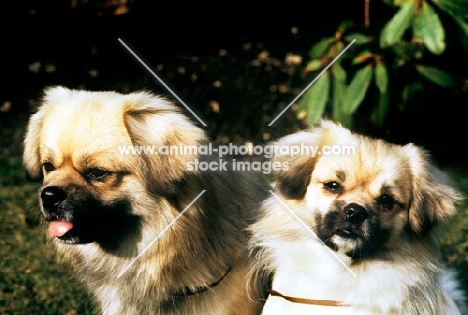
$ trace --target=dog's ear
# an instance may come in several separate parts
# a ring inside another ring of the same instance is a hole
[[[126,94],[127,99],[125,107],[124,121],[133,145],[150,150],[139,156],[139,170],[149,192],[165,195],[173,195],[177,190],[178,185],[182,182],[187,171],[187,164],[198,158],[197,150],[185,150],[191,152],[174,152],[170,154],[158,154],[157,150],[163,147],[167,148],[176,146],[181,148],[190,146],[192,148],[197,147],[205,141],[204,131],[196,126],[185,116],[179,112],[178,108],[164,98],[144,92]]]
[[[326,119],[322,119],[317,126],[313,127],[306,131],[303,131],[290,135],[284,137],[272,144],[275,148],[275,155],[272,161],[277,161],[286,166],[275,172],[276,186],[277,191],[283,196],[288,199],[299,200],[305,196],[316,162],[321,157],[323,147],[341,143],[355,143],[350,131],[338,124]]]
[[[28,179],[37,180],[41,178],[42,172],[42,164],[40,160],[40,133],[42,128],[42,124],[44,116],[44,111],[41,109],[30,117],[25,136],[23,143],[23,165],[27,173]]]
[[[51,86],[46,88],[44,94],[41,104],[37,111],[30,117],[23,143],[23,165],[26,170],[28,179],[33,180],[38,180],[42,178],[42,164],[40,154],[40,147],[41,141],[40,136],[44,118],[49,107],[48,104],[57,100],[60,100],[70,95],[70,90],[60,86]]]
[[[430,231],[433,227],[455,213],[457,202],[461,199],[461,195],[457,190],[447,175],[437,168],[431,161],[427,152],[411,143],[402,148],[407,154],[410,165],[413,186],[412,190],[412,199],[409,211],[409,221],[411,229],[418,235],[423,235]]]
[[[271,144],[275,149],[275,154],[273,157],[273,162],[279,162],[283,167],[275,173],[276,188],[277,192],[287,199],[299,200],[304,198],[311,178],[311,175],[318,157],[310,151],[315,149],[320,145],[323,131],[324,130],[319,127],[306,131],[302,131],[286,136]]]
[[[280,162],[283,167],[279,170],[275,172],[276,188],[277,192],[287,199],[299,200],[304,198],[307,188],[309,184],[316,159],[310,155],[298,154],[294,155],[286,154],[276,154],[273,159],[273,162]],[[275,143],[275,145],[284,147],[289,146],[290,148],[296,146],[300,148],[301,143],[297,142],[302,136],[310,138],[311,134],[307,132],[301,132],[281,139],[279,142]]]

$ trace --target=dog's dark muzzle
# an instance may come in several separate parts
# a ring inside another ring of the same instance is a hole
[[[41,201],[43,210],[43,214],[46,220],[48,221],[59,218],[59,207],[62,202],[67,198],[67,193],[62,189],[57,186],[46,186],[41,190],[40,197]]]
[[[73,244],[88,243],[94,240],[94,234],[86,223],[87,211],[92,203],[88,194],[82,193],[76,193],[77,189],[74,187],[64,188],[57,186],[45,186],[40,192],[39,196],[42,207],[42,214],[45,220],[49,222],[48,232],[62,242]],[[70,191],[74,192],[71,195]]]
[[[351,203],[344,208],[345,216],[345,220],[350,223],[353,224],[360,224],[365,221],[368,217],[368,214],[366,210],[363,206],[360,205],[355,203]]]
[[[107,248],[116,248],[118,244],[131,235],[139,235],[139,231],[141,223],[140,217],[132,214],[132,209],[130,201],[126,199],[119,199],[109,203],[105,203],[95,197],[84,187],[72,185],[66,187],[54,186],[46,186],[39,192],[42,214],[45,220],[49,222],[48,232],[60,241],[71,244],[82,244],[96,242]]]
[[[352,203],[344,207],[343,211],[344,217],[343,215],[341,223],[336,222],[336,234],[337,234],[343,237],[353,238],[357,238],[361,235],[362,231],[362,226],[369,217],[367,210],[362,206],[356,203]]]

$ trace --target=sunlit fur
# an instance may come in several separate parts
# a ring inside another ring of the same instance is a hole
[[[102,314],[111,315],[119,314],[240,315],[258,314],[262,304],[262,283],[250,284],[259,299],[255,300],[247,294],[246,286],[249,261],[245,227],[255,219],[257,208],[268,192],[268,185],[252,173],[223,171],[215,172],[188,171],[186,163],[198,159],[209,159],[195,153],[184,155],[127,155],[119,153],[118,146],[198,145],[207,142],[204,132],[178,111],[176,107],[163,98],[144,92],[131,93],[125,95],[113,92],[94,92],[71,90],[61,87],[54,87],[46,91],[42,105],[30,119],[24,143],[24,166],[32,177],[44,176],[43,188],[56,185],[70,195],[63,203],[69,217],[83,220],[83,216],[102,238],[80,244],[88,235],[79,235],[77,244],[69,244],[53,239],[60,256],[73,267],[79,279],[83,281],[95,297]],[[154,244],[150,244],[202,190],[207,190]],[[204,292],[188,296],[179,296],[184,289],[210,285],[221,279],[226,275],[218,285]],[[94,168],[106,170],[110,174],[98,182],[86,178],[86,171]],[[113,212],[123,211],[122,217],[134,220],[128,223],[121,219],[118,227],[109,226]],[[147,251],[121,276],[117,276],[148,246]],[[53,170],[41,167],[46,162],[53,165]],[[99,234],[101,227],[113,236]],[[86,205],[96,205],[96,209],[85,209]]]
[[[354,154],[285,155],[276,155],[273,159],[289,165],[289,169],[276,172],[276,194],[284,201],[284,205],[272,196],[264,202],[262,218],[248,229],[252,232],[251,248],[256,257],[256,262],[251,270],[253,276],[263,273],[273,276],[272,289],[284,295],[301,298],[340,301],[344,306],[322,306],[294,303],[277,296],[268,296],[262,315],[285,314],[294,315],[298,314],[409,315],[449,315],[460,314],[454,303],[441,286],[442,267],[437,236],[437,226],[455,212],[455,203],[460,197],[446,176],[435,167],[424,150],[412,144],[401,146],[355,134],[331,121],[324,120],[316,127],[284,137],[274,144],[280,146],[308,145],[320,148],[327,146],[355,146]],[[366,218],[351,223],[346,211],[348,205],[361,206],[365,210]],[[339,184],[340,189],[332,192],[326,185],[332,182]],[[309,227],[313,234],[293,216],[290,211],[297,215],[301,221]]]

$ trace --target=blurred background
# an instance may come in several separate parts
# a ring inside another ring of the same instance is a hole
[[[413,142],[429,150],[437,163],[453,176],[464,192],[468,189],[468,172],[465,110],[468,105],[468,5],[466,0],[448,1],[379,0],[300,2],[242,4],[232,3],[203,4],[141,0],[38,0],[3,2],[0,14],[1,43],[0,76],[0,314],[94,314],[92,302],[64,265],[58,264],[55,255],[45,243],[45,233],[37,207],[36,191],[40,184],[27,181],[21,165],[22,140],[28,118],[40,102],[44,88],[54,85],[93,90],[115,90],[123,93],[143,89],[167,96],[179,103],[170,93],[118,40],[126,43],[207,125],[204,129],[214,141],[221,143],[264,143],[313,124],[319,116],[330,117],[357,131],[398,143]],[[444,260],[463,274],[467,271],[468,227],[467,206],[463,203],[457,216],[447,226],[443,239]],[[353,39],[357,40],[332,67],[269,128],[269,123],[300,94],[303,90]],[[464,287],[468,283],[463,275]]]

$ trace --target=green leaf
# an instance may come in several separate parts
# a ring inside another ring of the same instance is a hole
[[[400,6],[405,3],[409,1],[412,1],[410,0],[384,0],[382,1],[388,5],[393,6]]]
[[[300,100],[297,107],[295,109],[296,113],[299,114],[303,111],[306,110],[307,110],[307,92]]]
[[[395,6],[401,6],[409,1],[413,1],[411,0],[395,0],[394,2]]]
[[[373,124],[379,127],[382,126],[386,119],[389,108],[390,101],[389,94],[387,93],[381,93],[379,100],[379,102],[375,108],[374,109],[371,115],[371,120]]]
[[[363,100],[364,98],[372,78],[372,65],[367,65],[367,66],[357,71],[350,84],[346,90],[345,99],[348,102],[346,108],[346,113],[353,114],[357,109]]]
[[[462,18],[468,18],[468,0],[432,0],[433,3],[437,5],[440,9],[451,15],[455,18],[457,17]]]
[[[381,94],[385,94],[387,92],[388,82],[389,81],[388,76],[387,68],[383,62],[377,62],[374,70],[375,78],[375,82]]]
[[[446,46],[445,41],[445,32],[442,24],[437,13],[435,11],[428,3],[424,1],[422,5],[419,13],[414,20],[413,29],[413,35],[416,39],[421,40],[429,51],[437,55],[441,54],[445,49]]]
[[[327,101],[329,97],[330,81],[330,75],[328,71],[327,71],[310,87],[301,100],[298,105],[298,110],[307,109],[307,120],[310,125],[315,124],[322,116],[324,112]]]
[[[337,31],[343,33],[347,30],[346,29],[353,25],[353,21],[349,19],[347,19],[340,23],[340,25],[338,27]]]
[[[350,127],[347,123],[350,115],[345,114],[345,111],[343,107],[344,102],[344,98],[346,90],[346,82],[347,74],[346,72],[339,62],[335,62],[331,68],[332,80],[332,115],[334,120],[341,123],[345,126]]]
[[[456,23],[459,27],[460,29],[463,33],[465,37],[465,40],[468,40],[468,23],[465,21],[459,18],[454,18],[454,19]]]
[[[424,88],[423,84],[419,81],[413,81],[408,83],[403,87],[401,98],[402,96],[402,100],[398,105],[398,110],[403,111],[408,103],[412,95],[419,91],[423,91],[425,89]]]
[[[343,107],[345,94],[346,90],[346,86],[344,82],[334,80],[333,83],[333,113],[343,113],[345,112]]]
[[[452,76],[451,76],[447,73],[446,72],[434,67],[427,66],[421,65],[417,65],[416,68],[418,72],[428,80],[437,85],[445,87],[450,87],[454,84]]]
[[[422,91],[424,88],[424,86],[418,81],[412,81],[414,82],[409,82],[409,83],[405,85],[402,91],[402,100],[406,103],[414,93],[418,91]]]
[[[338,81],[345,82],[347,77],[346,71],[344,69],[339,62],[335,62],[332,66],[331,68],[331,72],[333,76],[333,80],[334,79]]]
[[[401,39],[404,33],[409,27],[413,18],[415,11],[416,7],[416,3],[412,1],[404,3],[398,11],[393,17],[385,26],[382,31],[380,37],[380,47],[385,48],[393,45]]]
[[[462,45],[464,46],[467,51],[468,49],[468,23],[463,20],[459,18],[454,18],[455,22],[458,26],[461,32],[460,36],[461,38]]]
[[[351,42],[354,40],[356,40],[354,44],[358,45],[359,44],[364,44],[370,42],[371,42],[371,38],[361,33],[354,32],[344,37],[347,42]]]
[[[328,52],[327,56],[331,58],[334,58],[340,53],[344,50],[345,46],[343,41],[337,41],[339,42],[335,42],[333,46],[332,46]]]
[[[391,49],[395,55],[399,58],[408,59],[416,53],[417,46],[413,44],[414,43],[399,41],[401,42],[396,43]]]
[[[374,57],[374,54],[367,50],[365,50],[362,52],[357,56],[353,59],[352,64],[359,64],[364,62],[368,60],[369,59]]]
[[[314,45],[312,47],[309,53],[309,58],[314,59],[321,57],[326,54],[334,42],[336,40],[332,37],[328,38],[323,39]]]
[[[343,124],[347,122],[349,116],[352,116],[346,113],[344,107],[343,108],[344,103],[344,99],[346,90],[346,86],[345,81],[334,79],[332,87],[333,98],[332,109],[332,115],[334,120]]]
[[[321,68],[322,68],[322,61],[318,59],[314,59],[310,61],[307,64],[306,68],[306,72],[310,72],[318,70]]]

